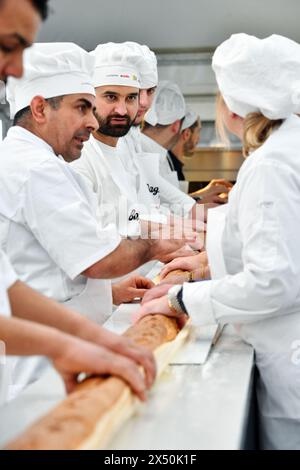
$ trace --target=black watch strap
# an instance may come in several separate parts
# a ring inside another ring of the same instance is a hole
[[[177,299],[180,306],[180,307],[184,313],[188,315],[188,313],[184,304],[183,299],[183,286],[179,291],[177,295]]]

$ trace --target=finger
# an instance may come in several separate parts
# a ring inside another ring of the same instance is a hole
[[[112,374],[118,376],[127,382],[132,390],[138,397],[142,401],[146,401],[146,396],[145,392],[146,390],[146,386],[145,379],[135,363],[131,360],[127,358],[121,357],[120,360],[112,365]]]
[[[73,392],[78,382],[77,381],[77,376],[76,374],[72,374],[65,373],[61,374],[63,379],[67,395]]]
[[[144,370],[145,376],[146,387],[149,388],[151,387],[155,379],[156,375],[156,364],[154,356],[150,351],[143,347],[137,346],[133,344],[129,349],[127,353],[125,353],[127,357],[129,357],[142,366]]]
[[[160,283],[160,285],[164,285],[166,283],[174,285],[174,284],[179,285],[180,283],[180,285],[189,280],[189,272],[184,273],[186,274],[179,275],[173,274],[175,275],[170,274],[167,279],[163,279]]]
[[[213,192],[217,194],[226,193],[230,192],[229,191],[229,188],[227,186],[221,185],[215,185],[213,188]]]
[[[142,318],[145,316],[150,314],[151,312],[149,309],[149,304],[150,302],[145,303],[147,304],[142,305],[140,309],[137,311],[133,313],[131,318],[133,323],[135,324],[136,323]]]
[[[156,287],[156,289],[148,290],[145,294],[142,300],[141,305],[143,305],[149,302],[154,299],[162,297],[166,292],[167,289],[168,291],[168,287],[166,287],[167,284],[163,286],[160,283],[159,286]],[[170,285],[169,288],[171,287]]]
[[[140,289],[141,288],[145,289],[149,289],[155,286],[155,285],[150,279],[143,277],[139,277],[136,281],[136,287]]]
[[[177,269],[182,269],[182,270],[186,269],[186,266],[184,260],[180,259],[177,259],[172,261],[163,268],[160,273],[160,278],[163,279],[165,278],[167,274]]]
[[[234,185],[230,182],[224,179],[215,179],[211,181],[211,183],[213,186],[216,185],[223,185],[227,187],[228,188],[232,188],[233,186]]]
[[[227,198],[222,198],[216,195],[213,198],[213,202],[219,204],[225,204],[229,201],[228,200]]]
[[[147,291],[148,293],[149,289],[139,289],[131,288],[129,291],[130,296],[131,300],[138,298],[143,298]]]

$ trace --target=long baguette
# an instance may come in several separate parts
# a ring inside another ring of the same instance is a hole
[[[14,450],[67,450],[104,448],[126,419],[133,414],[138,401],[135,397],[126,383],[120,379],[115,377],[104,378],[90,378],[78,386],[77,390],[69,396],[44,417],[39,420],[28,429],[18,438],[9,444],[5,449]],[[153,351],[159,360],[159,369],[162,370],[168,362],[170,354],[175,352],[187,335],[185,328],[178,334],[179,330],[176,321],[163,315],[154,315],[142,318],[138,323],[127,330],[125,335],[131,338],[138,344],[143,345]]]

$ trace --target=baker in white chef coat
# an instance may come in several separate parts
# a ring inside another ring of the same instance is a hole
[[[184,98],[177,84],[167,81],[163,81],[159,83],[153,103],[151,108],[145,116],[145,121],[142,132],[142,149],[145,151],[157,151],[160,155],[160,175],[176,188],[180,188],[180,184],[177,172],[169,152],[178,144],[186,124],[190,120],[189,112],[186,106]],[[161,201],[165,204],[172,204],[178,193],[173,190],[174,196],[166,187],[161,193]],[[208,190],[208,186],[197,195],[197,199],[202,203],[212,202],[212,198]],[[194,199],[187,195],[181,195],[182,203],[190,210],[193,206]],[[224,184],[212,184],[214,192],[218,193],[227,192],[229,188]],[[190,201],[190,206],[187,202]]]
[[[298,116],[300,109],[300,45],[286,38],[274,35],[262,40],[245,34],[236,34],[217,48],[213,58],[213,66],[221,95],[218,106],[218,115],[226,129],[238,136],[242,141],[246,159],[239,172],[236,184],[229,195],[228,214],[222,217],[224,223],[214,224],[214,230],[218,232],[213,243],[208,243],[208,256],[212,280],[169,287],[159,287],[158,298],[146,303],[139,314],[158,312],[177,317],[187,312],[195,324],[202,325],[214,322],[235,324],[241,337],[254,347],[258,373],[257,390],[260,446],[265,449],[300,449],[300,289],[300,255],[298,235],[300,231],[300,163],[299,159],[300,137],[300,120]],[[212,236],[208,222],[208,239]],[[157,296],[154,290],[150,297]],[[214,257],[215,250],[220,254]]]
[[[146,115],[143,130],[143,149],[150,151],[160,153],[160,174],[172,184],[179,189],[179,184],[177,174],[168,158],[168,151],[178,142],[181,132],[181,128],[186,112],[186,106],[184,98],[177,84],[167,81],[161,81],[158,85],[152,106]]]
[[[160,161],[163,155],[165,158],[165,150],[154,145],[150,149],[147,145],[143,148],[144,137],[140,127],[144,120],[145,115],[151,107],[155,97],[158,81],[157,60],[155,54],[147,46],[129,42],[127,43],[142,59],[137,63],[140,76],[141,87],[139,97],[139,107],[137,115],[129,132],[124,137],[120,139],[119,145],[121,157],[126,168],[132,173],[137,175],[136,181],[138,185],[139,195],[140,198],[146,206],[154,200],[155,204],[160,206],[161,200],[173,212],[178,215],[188,215],[195,204],[194,200],[175,187],[160,175]],[[140,191],[141,186],[140,181],[141,175],[145,176],[142,180],[146,182],[146,191]],[[163,207],[160,207],[160,212],[165,212]],[[149,143],[148,139],[144,139]]]
[[[143,203],[145,199],[142,192],[147,192],[155,210],[155,200],[150,193],[143,175],[138,175],[124,164],[125,157],[121,158],[122,151],[119,147],[119,139],[128,133],[138,112],[140,86],[139,63],[142,59],[131,43],[118,44],[114,43],[100,45],[91,53],[95,58],[95,67],[93,77],[93,81],[96,91],[96,115],[99,127],[85,144],[80,158],[72,163],[72,167],[88,181],[97,196],[99,209],[107,223],[112,222],[116,223],[122,236],[139,234],[139,222],[140,212],[145,213],[148,209]],[[137,178],[140,182],[138,187]]]

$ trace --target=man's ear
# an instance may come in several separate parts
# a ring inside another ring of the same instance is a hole
[[[171,130],[174,135],[177,135],[179,133],[181,126],[181,120],[176,120],[175,122],[171,124]]]
[[[40,124],[43,124],[46,120],[47,111],[47,107],[49,106],[46,100],[41,96],[35,96],[32,100],[30,106],[31,111],[34,121],[35,121]]]
[[[189,141],[190,138],[192,133],[190,128],[186,128],[188,129],[183,130],[181,134],[181,135],[183,142],[185,142]]]

